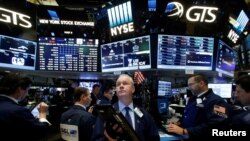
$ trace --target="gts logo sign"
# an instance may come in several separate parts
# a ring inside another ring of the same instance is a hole
[[[31,28],[32,26],[31,22],[28,20],[30,20],[30,16],[25,15],[21,13],[20,13],[10,10],[0,7],[0,22],[8,23],[12,23],[12,24],[20,26],[26,28]]]
[[[186,14],[186,19],[191,22],[200,22],[211,23],[215,21],[216,20],[216,16],[215,12],[219,10],[218,9],[217,7],[197,6],[191,6],[191,7],[187,9]],[[172,17],[176,16],[181,17],[183,15],[184,11],[184,9],[181,3],[177,2],[172,2],[168,3],[166,8],[164,12],[168,14],[168,17]]]

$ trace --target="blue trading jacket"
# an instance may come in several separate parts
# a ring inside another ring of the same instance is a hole
[[[158,130],[155,123],[152,118],[149,114],[149,113],[144,110],[140,108],[140,109],[143,114],[143,115],[141,118],[137,115],[135,113],[135,131],[137,134],[140,140],[141,141],[158,141],[160,140]],[[102,118],[97,118],[96,125],[95,123],[95,128],[92,137],[93,137],[92,140],[95,141],[104,141],[108,140],[104,137],[104,125],[102,120],[100,119]],[[116,103],[112,106],[117,110],[119,110],[118,105],[118,103]]]
[[[222,98],[217,95],[216,96],[210,88],[206,93],[199,97],[202,101],[203,102],[198,104],[196,103],[196,99],[195,97],[191,98],[186,107],[184,111],[184,114],[181,122],[183,127],[187,129],[190,138],[197,138],[207,136],[211,136],[212,134],[212,129],[214,129],[225,128],[228,124],[228,118],[227,118],[230,107],[223,98]],[[219,113],[215,111],[215,109],[214,105],[218,105],[222,110],[224,107],[226,112]]]

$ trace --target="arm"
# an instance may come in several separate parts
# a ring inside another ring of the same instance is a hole
[[[38,139],[43,137],[45,136],[47,132],[49,127],[49,123],[45,122],[41,122],[33,116],[29,110],[25,108],[21,107],[23,108],[19,108],[16,112],[15,110],[15,120],[13,124],[16,125],[17,128],[24,128],[20,130],[24,130],[27,133],[34,138]]]
[[[148,141],[160,141],[160,139],[158,129],[155,122],[151,116],[150,114],[145,111],[143,111],[145,118],[147,124],[146,127],[144,127],[147,132],[145,134],[144,132],[145,140]]]
[[[222,99],[217,97],[214,97],[209,100],[205,102],[204,103],[204,109],[202,109],[201,114],[200,112],[197,116],[197,120],[199,120],[199,122],[196,126],[188,128],[187,129],[188,134],[191,136],[200,136],[204,135],[209,136],[213,135],[211,133],[212,129],[217,128],[224,128],[224,125],[225,127],[227,121],[227,117],[220,115],[215,112],[214,105],[219,105],[225,109],[225,111],[228,111],[229,107],[226,102]],[[226,116],[226,113],[225,114]]]

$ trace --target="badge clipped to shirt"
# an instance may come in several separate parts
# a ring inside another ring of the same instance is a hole
[[[144,115],[143,114],[140,109],[136,107],[135,109],[134,107],[134,111],[140,118]]]
[[[197,98],[196,101],[197,105],[195,106],[202,108],[205,106],[201,103],[203,102],[201,98]]]
[[[202,103],[202,99],[201,98],[197,98],[196,101],[197,104],[201,104]]]
[[[218,115],[222,117],[227,118],[228,117],[226,113],[226,108],[222,106],[216,105],[214,105],[213,112]]]

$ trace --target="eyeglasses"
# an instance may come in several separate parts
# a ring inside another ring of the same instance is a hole
[[[194,85],[198,83],[196,82],[192,83],[190,83],[189,82],[188,87],[190,87]]]

